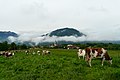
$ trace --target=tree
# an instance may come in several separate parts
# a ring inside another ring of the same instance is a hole
[[[10,45],[10,50],[16,50],[17,48],[17,46],[13,41]]]
[[[21,44],[21,49],[27,49],[27,47],[24,43],[22,46]]]
[[[4,42],[0,44],[0,49],[1,51],[8,50],[9,46],[7,41]]]

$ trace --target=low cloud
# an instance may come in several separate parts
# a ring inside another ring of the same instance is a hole
[[[48,36],[41,36],[40,34],[34,33],[26,33],[22,34],[19,34],[19,37],[15,38],[17,37],[11,37],[13,36],[8,37],[9,41],[12,42],[21,42],[22,43],[28,41],[33,42],[37,45],[39,43],[45,42],[49,42],[62,41],[71,41],[76,42],[85,41],[86,39],[86,37],[84,36],[80,37],[70,36],[61,37],[53,36],[52,37]]]
[[[109,11],[105,8],[101,6],[102,7],[91,7],[87,9],[94,12],[107,12]]]
[[[118,37],[120,33],[120,30],[118,26],[117,25],[116,29],[111,29],[113,30],[109,29],[106,30],[104,29],[96,31],[94,29],[94,33],[92,30],[88,32],[83,30],[82,32],[86,34],[87,36],[76,37],[74,36],[66,36],[62,37],[52,36],[53,37],[47,36],[40,36],[44,33],[34,32],[29,32],[19,33],[19,37],[14,37],[12,36],[8,37],[8,38],[10,42],[20,42],[22,43],[28,41],[26,42],[30,41],[28,42],[34,42],[36,45],[43,42],[48,42],[63,41],[71,41],[75,42],[90,41],[102,41],[106,40],[115,41],[120,40],[120,37]]]
[[[12,36],[9,36],[8,39],[10,42],[14,42],[17,41],[17,38]]]

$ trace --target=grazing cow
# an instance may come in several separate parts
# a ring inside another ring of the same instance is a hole
[[[45,55],[50,54],[50,51],[48,50],[43,50],[42,53],[42,55]]]
[[[37,51],[37,54],[40,55],[40,51]]]
[[[33,54],[32,52],[33,55],[36,54],[33,50]]]
[[[5,57],[9,57],[14,55],[14,53],[13,53],[10,52],[6,53]]]
[[[107,51],[108,50],[106,50],[103,48],[86,48],[86,60],[89,64],[89,66],[91,66],[91,62],[92,58],[95,58],[100,57],[97,59],[101,59],[102,61],[102,67],[104,62],[106,60],[107,60],[111,63],[109,64],[112,64],[112,59],[109,55]]]
[[[8,52],[3,52],[2,55],[6,57],[9,57],[14,55],[14,53]]]
[[[79,49],[77,53],[78,55],[79,60],[82,55],[83,59],[85,58],[85,54],[86,54],[85,50]]]
[[[68,46],[67,44],[67,49],[79,49],[79,47],[69,44]]]
[[[30,51],[26,50],[25,53],[28,54],[29,52]]]

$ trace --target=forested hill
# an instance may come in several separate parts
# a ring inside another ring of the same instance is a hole
[[[76,37],[87,36],[83,33],[78,31],[78,30],[71,28],[61,28],[63,29],[58,29],[51,32],[43,36],[47,36],[46,35],[51,37],[54,36],[61,37],[68,36],[72,36]]]
[[[18,34],[14,33],[16,32],[6,31],[0,31],[0,41],[2,41],[7,40],[7,39],[9,36],[18,37]]]

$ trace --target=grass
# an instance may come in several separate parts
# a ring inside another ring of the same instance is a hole
[[[109,51],[108,49],[110,55],[113,59],[113,64],[111,65],[108,64],[106,60],[103,67],[102,65],[101,67],[101,61],[97,60],[92,60],[92,67],[87,66],[89,65],[81,58],[80,61],[77,56],[77,50],[73,50],[57,49],[51,49],[51,55],[43,55],[45,56],[34,54],[36,55],[30,54],[27,55],[23,52],[17,52],[14,56],[10,58],[6,58],[2,56],[0,56],[0,80],[119,80],[120,78],[120,51],[111,50]]]

